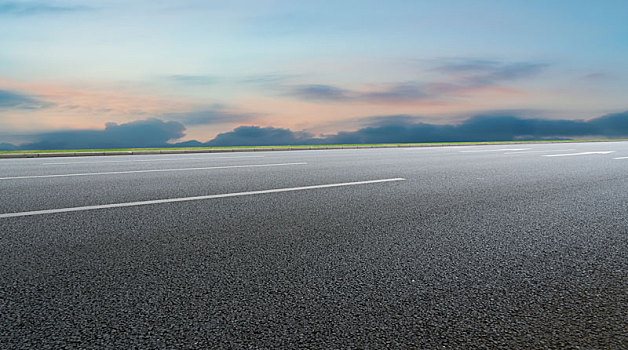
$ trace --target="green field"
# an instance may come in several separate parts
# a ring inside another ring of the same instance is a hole
[[[233,149],[287,148],[334,147],[365,146],[426,146],[469,145],[497,144],[552,143],[589,142],[628,141],[628,139],[589,139],[587,140],[549,140],[527,141],[498,141],[476,142],[453,142],[431,143],[393,143],[371,144],[340,144],[318,145],[294,145],[272,146],[244,146],[222,147],[173,147],[151,148],[127,148],[105,149],[72,149],[50,150],[28,150],[0,151],[0,154],[6,154],[17,153],[21,154],[28,153],[63,153],[70,152],[74,153],[83,152],[100,152],[149,151],[172,150],[208,150]]]

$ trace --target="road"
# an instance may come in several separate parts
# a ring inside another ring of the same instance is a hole
[[[497,348],[625,348],[628,343],[628,142],[543,144],[137,156],[15,159],[0,160],[0,347],[4,349],[60,347],[223,348],[463,348],[476,347]]]

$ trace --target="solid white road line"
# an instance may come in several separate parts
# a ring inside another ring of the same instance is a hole
[[[235,156],[233,157],[184,157],[178,158],[156,159],[147,159],[129,160],[95,161],[85,161],[63,162],[54,162],[42,163],[42,165],[60,165],[83,164],[88,164],[111,163],[117,163],[140,162],[156,162],[171,161],[194,160],[201,160],[224,159],[251,158],[261,158],[265,156]]]
[[[128,171],[106,172],[83,173],[67,174],[39,175],[6,177],[1,177],[0,180],[28,179],[41,178],[71,177],[78,176],[112,175],[142,173],[165,172],[188,171],[205,170],[222,169],[243,168],[266,167],[301,165],[308,164],[304,162],[300,162],[296,163],[284,163],[264,164],[244,165],[222,166],[187,168],[173,169],[161,169],[139,170]]]
[[[126,207],[159,204],[179,202],[214,199],[253,195],[275,193],[298,191],[307,190],[360,185],[381,183],[399,181],[404,181],[404,178],[393,178],[387,179],[352,182],[298,187],[273,189],[265,190],[242,192],[201,196],[177,198],[143,201],[122,203],[99,205],[86,206],[66,208],[21,212],[0,214],[0,218],[7,218],[60,213],[82,211],[101,209]]]
[[[500,149],[480,150],[467,150],[459,151],[462,153],[472,153],[491,152],[510,151],[522,151],[532,149],[530,148],[502,148],[504,149]]]
[[[628,157],[615,157],[617,158],[612,158],[616,160],[624,159],[628,159]]]
[[[565,154],[560,154],[542,155],[545,157],[554,157],[573,156],[589,155],[598,154],[609,154],[614,152],[616,151],[592,151],[590,152],[571,153]]]
[[[525,151],[506,152],[504,154],[508,155],[513,154],[519,154],[536,153],[551,152],[555,152],[572,151],[576,149],[559,149],[557,150],[543,150]]]

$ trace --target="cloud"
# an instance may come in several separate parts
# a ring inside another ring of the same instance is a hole
[[[380,103],[384,103],[425,100],[436,97],[427,87],[415,82],[407,82],[403,83],[398,83],[384,89],[377,91],[359,93],[358,98],[360,100]]]
[[[393,142],[397,143],[412,142],[444,142],[467,141],[502,141],[556,139],[569,138],[594,137],[610,138],[617,137],[628,137],[628,112],[605,116],[587,121],[573,120],[528,119],[510,116],[499,116],[493,115],[471,117],[458,124],[443,125],[423,123],[393,123],[385,125],[370,126],[353,132],[342,132],[326,137],[326,141],[330,143],[380,143]]]
[[[13,92],[5,90],[0,90],[0,109],[6,108],[23,109],[40,109],[49,107],[53,105],[52,103],[46,102],[32,96],[20,93]]]
[[[9,1],[0,3],[0,15],[23,15],[21,16],[30,15],[45,14],[66,13],[87,10],[91,8],[84,6],[60,6],[51,4],[44,2],[29,1],[25,2]]]
[[[628,111],[621,113],[611,114],[598,118],[592,120],[588,122],[598,133],[594,135],[601,135],[611,137],[623,137],[628,136]]]
[[[594,81],[598,81],[611,80],[615,78],[615,76],[604,72],[594,72],[592,73],[586,74],[581,77],[581,79],[585,80]]]
[[[374,126],[397,125],[403,125],[417,123],[426,118],[424,117],[408,115],[389,115],[387,116],[375,116],[356,118],[352,119],[352,122],[357,123],[360,125]]]
[[[432,96],[429,92],[425,91],[423,86],[419,84],[411,82],[398,83],[373,91],[362,91],[345,89],[331,85],[315,84],[294,86],[288,90],[287,94],[301,99],[310,101],[337,102],[353,101],[364,102],[385,103],[424,100]]]
[[[217,124],[242,123],[251,121],[257,115],[251,114],[230,112],[225,110],[220,106],[215,106],[215,108],[201,111],[197,111],[186,113],[176,113],[164,114],[163,117],[169,119],[178,121],[188,126]]]
[[[303,100],[318,102],[343,102],[350,101],[384,103],[408,101],[425,99],[430,96],[426,92],[422,90],[422,87],[415,83],[408,82],[406,83],[399,83],[379,90],[364,92],[356,90],[350,90],[331,85],[315,84],[298,85],[288,89],[287,94]]]
[[[313,138],[311,134],[304,132],[295,132],[288,129],[268,127],[250,126],[241,126],[229,132],[219,134],[212,140],[206,143],[207,146],[252,146],[275,145],[286,145],[305,144],[318,143],[318,139]]]
[[[611,114],[589,120],[558,120],[537,118],[531,119],[505,115],[488,115],[474,116],[456,124],[435,124],[420,122],[421,117],[402,115],[369,117],[364,119],[371,124],[356,131],[344,132],[316,137],[310,133],[282,128],[251,126],[240,126],[231,131],[219,134],[213,139],[205,143],[193,140],[179,143],[168,143],[184,136],[185,127],[180,122],[155,119],[141,120],[123,124],[107,123],[105,130],[75,130],[52,132],[33,135],[34,142],[17,146],[9,144],[0,144],[0,149],[66,149],[99,148],[163,147],[178,146],[248,146],[281,145],[346,144],[442,142],[479,141],[497,141],[563,139],[590,137],[603,138],[628,138],[628,112]]]
[[[483,60],[456,59],[437,62],[431,70],[444,75],[441,80],[423,82],[416,80],[386,84],[381,84],[374,90],[364,90],[348,89],[328,84],[307,84],[285,87],[286,94],[303,100],[315,102],[361,102],[382,104],[424,101],[439,101],[445,98],[462,95],[488,88],[500,87],[502,83],[535,76],[548,66],[546,63],[530,62],[501,63],[497,61]]]
[[[310,84],[306,85],[299,85],[292,88],[288,92],[288,94],[305,100],[314,101],[346,101],[356,99],[358,93],[330,85],[314,84]]]
[[[19,147],[10,143],[0,143],[0,151],[8,151],[17,150],[18,148]]]
[[[492,86],[502,82],[531,77],[537,75],[549,65],[545,63],[533,62],[527,62],[505,63],[489,60],[462,59],[458,59],[446,60],[437,64],[433,70],[455,77],[457,81],[454,85],[459,85],[469,87],[481,87]]]
[[[433,70],[451,74],[460,74],[460,73],[477,75],[492,76],[498,79],[512,79],[537,74],[548,64],[536,62],[527,62],[505,63],[493,60],[470,59],[462,58],[455,59],[447,59],[439,61],[435,61]]]
[[[317,144],[353,144],[386,143],[445,142],[470,141],[502,141],[525,140],[561,139],[589,137],[616,138],[628,137],[628,112],[603,116],[588,121],[578,120],[528,119],[519,117],[491,115],[471,117],[458,124],[448,124],[444,125],[416,122],[421,117],[403,116],[391,116],[389,121],[384,116],[372,117],[372,124],[359,130],[315,137],[309,133],[295,132],[288,129],[266,128],[251,126],[237,128],[233,131],[221,134],[205,145],[212,146],[278,145]]]
[[[364,91],[345,89],[337,86],[320,84],[299,85],[291,87],[287,90],[287,95],[296,97],[303,100],[315,102],[356,102],[379,103],[383,104],[416,101],[423,101],[436,98],[439,94],[435,94],[428,85],[425,85],[414,82],[405,82],[399,83],[389,84],[378,89],[369,91]],[[440,95],[443,95],[444,91],[440,91]]]
[[[35,142],[25,144],[20,146],[21,149],[62,149],[115,148],[158,147],[167,145],[168,141],[179,139],[184,136],[185,126],[179,122],[171,121],[166,122],[158,119],[147,119],[121,124],[111,123],[107,123],[104,130],[71,130],[50,132],[34,135]]]

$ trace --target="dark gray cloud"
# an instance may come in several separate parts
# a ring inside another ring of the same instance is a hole
[[[5,90],[0,90],[0,109],[6,108],[25,109],[40,109],[50,107],[54,104],[44,101],[43,101],[36,97],[24,94],[9,91]]]
[[[380,103],[386,103],[421,100],[432,96],[420,85],[412,82],[405,83],[398,83],[380,90],[367,92],[363,92],[345,89],[331,85],[316,84],[300,85],[289,88],[287,94],[303,100],[318,102],[334,102],[357,101],[364,101]]]
[[[443,74],[444,78],[440,81],[433,81],[423,82],[414,80],[389,84],[372,91],[358,91],[327,84],[307,84],[288,87],[285,94],[304,100],[318,102],[341,102],[352,101],[376,103],[394,103],[416,101],[428,101],[437,100],[485,88],[498,86],[502,83],[534,76],[543,71],[548,65],[544,63],[530,62],[503,63],[495,61],[481,60],[455,59],[457,60],[444,60],[437,62],[432,70]]]
[[[601,135],[611,137],[624,137],[628,136],[628,111],[621,113],[611,114],[598,118],[592,120],[586,123],[591,125],[598,133],[593,135]]]
[[[219,134],[212,140],[204,144],[207,146],[253,146],[276,145],[285,145],[306,144],[317,143],[321,140],[313,138],[310,133],[292,131],[288,129],[268,127],[250,126],[241,126],[229,132]]]
[[[435,97],[428,87],[414,82],[406,82],[404,83],[399,83],[385,89],[379,91],[369,92],[359,94],[358,99],[368,101],[383,103],[399,102],[424,100],[426,99]]]
[[[600,138],[628,138],[628,112],[611,114],[589,120],[559,120],[538,118],[530,119],[506,115],[489,115],[475,116],[455,124],[435,124],[420,122],[421,118],[407,115],[369,117],[363,119],[370,124],[358,130],[317,137],[309,133],[274,127],[242,126],[218,135],[212,140],[205,143],[193,140],[180,143],[169,143],[184,136],[185,127],[180,122],[151,119],[121,124],[109,123],[104,130],[76,130],[45,133],[30,136],[36,141],[18,147],[8,144],[1,144],[0,149],[67,149],[190,146],[243,146],[276,145],[341,144],[438,142],[485,141],[541,140],[546,139],[565,139],[589,137]]]
[[[168,119],[178,121],[188,126],[217,124],[240,123],[249,122],[257,116],[253,114],[239,113],[235,113],[224,110],[221,106],[217,106],[213,109],[183,113],[176,113],[166,114],[161,117]]]
[[[493,115],[472,117],[458,124],[449,124],[443,125],[423,123],[394,123],[383,125],[370,126],[353,132],[342,132],[326,137],[326,141],[330,143],[380,143],[393,142],[397,143],[412,142],[444,142],[467,141],[497,141],[530,140],[595,137],[609,138],[628,137],[628,112],[605,116],[587,121],[573,120],[527,119],[518,117]]]
[[[404,82],[392,84],[378,90],[363,92],[365,91],[350,90],[331,85],[315,84],[294,86],[288,89],[287,95],[293,96],[303,100],[318,102],[344,102],[348,101],[378,103],[392,103],[433,99],[440,95],[451,92],[455,89],[451,88],[447,92],[440,86],[437,87],[442,91],[434,91],[435,85],[426,85],[415,82]]]
[[[299,85],[291,88],[288,92],[288,94],[305,100],[316,101],[343,101],[352,100],[357,98],[358,93],[330,85],[314,84],[308,84],[306,85]]]
[[[158,147],[166,145],[168,141],[179,139],[184,136],[185,126],[178,122],[170,121],[166,122],[158,119],[148,119],[121,124],[111,123],[107,123],[104,130],[72,130],[51,132],[34,135],[34,142],[26,144],[20,146],[21,149],[56,149],[121,148],[148,147]]]
[[[19,147],[10,143],[0,143],[0,151],[11,151],[19,149]]]
[[[44,2],[42,1],[4,1],[0,3],[0,15],[17,15],[22,16],[44,14],[55,14],[89,10],[92,8],[85,6],[65,6],[50,4],[49,1]]]
[[[561,139],[589,137],[612,138],[621,138],[628,137],[628,112],[608,115],[587,121],[579,120],[528,119],[517,117],[492,115],[471,117],[458,124],[442,124],[416,123],[412,116],[392,116],[387,122],[385,117],[373,117],[373,124],[352,132],[342,132],[321,137],[314,137],[310,134],[292,131],[287,129],[252,127],[240,127],[230,132],[219,135],[207,144],[211,146],[267,145],[326,144],[350,144],[440,142],[475,141],[502,141],[525,140]]]

